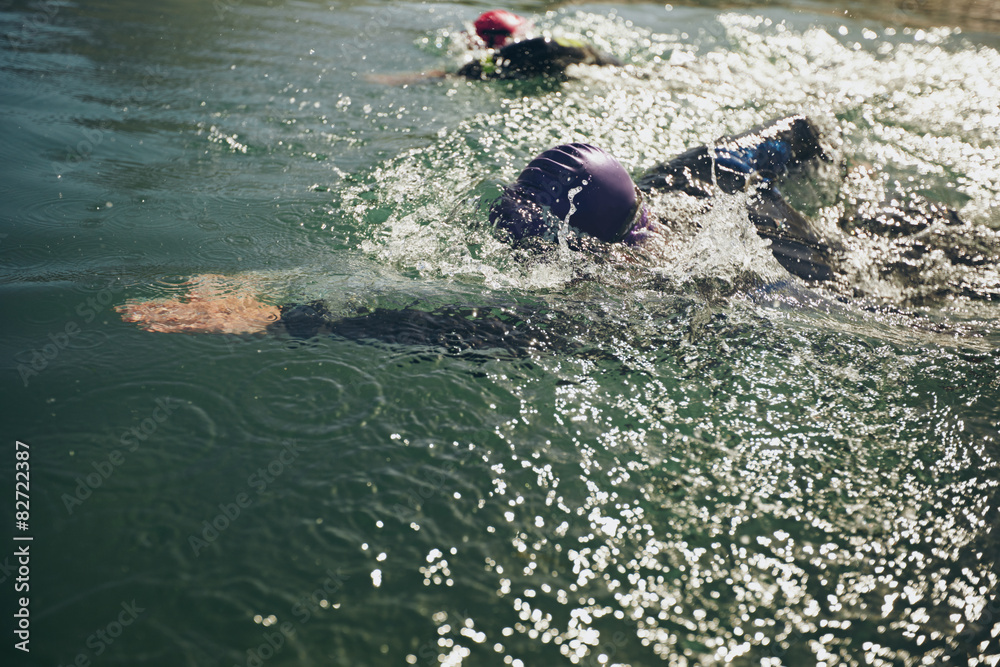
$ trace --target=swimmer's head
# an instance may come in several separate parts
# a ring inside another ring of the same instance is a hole
[[[498,48],[506,44],[508,40],[526,31],[531,24],[524,18],[505,10],[491,10],[480,15],[473,24],[477,35],[489,48]]]
[[[556,147],[543,152],[528,164],[515,183],[507,187],[490,209],[491,224],[507,231],[516,239],[552,234],[553,219],[566,220],[570,226],[604,241],[613,242],[628,240],[648,224],[647,212],[640,192],[623,166],[613,157],[601,149],[588,144],[576,143]]]

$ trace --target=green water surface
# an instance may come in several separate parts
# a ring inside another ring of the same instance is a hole
[[[989,3],[954,12],[934,3],[801,4],[514,4],[541,29],[585,38],[628,63],[625,69],[578,68],[567,81],[381,83],[372,76],[458,66],[464,26],[491,5],[297,0],[25,2],[0,2],[0,332],[4,541],[0,553],[5,665],[697,665],[986,665],[996,660],[1000,375],[1000,242],[1000,39]],[[606,147],[634,174],[686,149],[787,113],[818,118],[838,152],[835,166],[787,189],[795,204],[827,229],[857,204],[917,192],[956,208],[965,224],[926,232],[927,252],[915,258],[864,234],[850,236],[842,278],[830,286],[808,287],[783,273],[734,200],[692,215],[696,230],[645,249],[555,246],[541,252],[512,249],[489,232],[484,205],[533,155],[555,143],[584,140]],[[463,306],[522,313],[561,342],[516,355],[367,340],[147,333],[122,321],[113,308],[130,300],[184,295],[189,277],[217,273],[273,304],[320,298],[345,317],[376,308]],[[15,522],[16,441],[29,445],[30,507],[27,527]],[[17,650],[12,617],[29,599],[30,653]],[[17,590],[17,548],[30,549],[28,590]],[[958,266],[947,253],[956,247],[980,259]]]

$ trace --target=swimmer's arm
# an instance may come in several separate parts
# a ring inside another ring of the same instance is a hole
[[[723,157],[731,156],[743,159],[755,170],[770,178],[774,178],[803,165],[816,160],[829,161],[830,157],[824,147],[820,130],[812,120],[803,115],[795,115],[773,120],[737,135],[725,136],[714,143],[714,152]]]
[[[386,74],[370,74],[366,76],[366,79],[372,82],[390,86],[401,86],[424,83],[429,83],[442,80],[448,77],[449,73],[444,70],[430,70],[421,72]]]
[[[760,237],[770,240],[770,248],[774,257],[786,270],[802,279],[813,281],[830,280],[833,276],[833,264],[840,248],[839,244],[823,239],[810,221],[789,205],[774,187],[765,187],[755,193],[748,204],[748,214]]]
[[[624,65],[622,61],[601,51],[589,43],[574,39],[563,37],[555,37],[547,42],[552,58],[564,62],[566,66],[570,64],[578,64],[620,67]]]
[[[791,116],[772,121],[740,134],[723,137],[712,145],[695,147],[668,161],[655,166],[638,179],[637,184],[643,190],[681,191],[693,196],[710,197],[716,185],[726,193],[743,191],[752,180],[770,181],[810,161],[829,159],[822,145],[819,131],[813,122],[805,116]]]
[[[493,308],[443,307],[431,312],[411,308],[395,309],[379,309],[352,317],[335,318],[321,301],[275,307],[263,303],[244,289],[222,293],[220,283],[225,280],[219,276],[201,276],[191,281],[194,288],[187,298],[139,302],[130,301],[116,308],[126,322],[134,323],[146,331],[164,333],[284,334],[302,340],[330,334],[357,341],[379,341],[389,344],[432,347],[458,353],[474,350],[491,350],[501,353],[523,356],[538,348],[570,345],[567,333],[531,323],[537,317],[547,322],[540,313],[525,307]]]
[[[585,64],[607,67],[624,67],[625,63],[619,59],[602,51],[591,45],[585,44],[583,48],[585,55],[584,65]]]
[[[745,189],[745,177],[741,175],[733,175],[731,179],[729,172],[720,172],[707,146],[700,146],[689,150],[670,160],[654,166],[635,181],[640,190],[647,191],[681,192],[698,197],[711,197],[713,190],[713,182],[717,183],[726,192],[735,192]],[[718,177],[713,180],[713,166]]]

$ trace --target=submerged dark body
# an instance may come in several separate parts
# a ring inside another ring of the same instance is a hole
[[[543,312],[525,307],[509,308],[482,308],[450,306],[428,311],[411,308],[394,309],[382,308],[348,318],[336,318],[321,300],[306,304],[281,306],[281,319],[269,327],[270,333],[284,333],[298,339],[307,339],[322,335],[331,335],[353,340],[379,342],[391,345],[419,346],[432,347],[453,354],[474,350],[489,350],[502,356],[521,357],[536,349],[570,348],[568,338],[576,331],[572,324],[560,319],[558,329],[545,324]]]

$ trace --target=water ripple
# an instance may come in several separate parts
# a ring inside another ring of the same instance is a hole
[[[383,390],[379,381],[368,372],[337,359],[321,356],[314,359],[289,360],[273,362],[254,372],[237,392],[234,399],[243,410],[252,429],[261,429],[263,433],[271,433],[282,438],[307,438],[312,439],[328,437],[350,427],[364,425],[379,414],[384,404]]]

